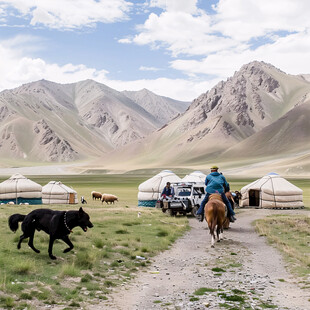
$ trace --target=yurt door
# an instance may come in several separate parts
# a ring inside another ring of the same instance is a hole
[[[75,197],[74,193],[69,193],[69,204],[74,204],[75,202]]]
[[[251,206],[255,207],[259,207],[260,197],[260,191],[258,190],[249,190],[249,204],[250,208]]]

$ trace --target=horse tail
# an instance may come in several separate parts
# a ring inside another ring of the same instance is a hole
[[[18,228],[18,223],[23,221],[25,219],[26,215],[18,214],[14,214],[9,217],[8,222],[10,229],[15,233]]]

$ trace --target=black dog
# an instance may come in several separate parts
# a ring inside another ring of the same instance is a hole
[[[10,229],[14,232],[18,229],[18,223],[22,221],[22,229],[23,233],[20,237],[17,247],[19,250],[24,239],[29,238],[28,245],[37,253],[41,252],[33,246],[33,241],[35,230],[42,230],[50,235],[49,246],[48,252],[51,259],[57,259],[52,253],[53,244],[56,239],[60,239],[70,246],[63,251],[65,253],[73,249],[73,245],[68,236],[71,232],[73,228],[79,226],[86,232],[88,227],[92,229],[93,225],[90,221],[90,216],[81,208],[77,211],[56,211],[49,209],[38,209],[34,210],[27,215],[14,214],[9,217],[8,221]]]

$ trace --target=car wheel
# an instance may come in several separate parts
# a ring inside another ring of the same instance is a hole
[[[169,209],[169,212],[170,216],[174,216],[178,213],[176,212],[171,209]]]
[[[198,210],[199,206],[197,206],[197,205],[193,207],[191,211],[192,216],[194,216],[195,217]]]

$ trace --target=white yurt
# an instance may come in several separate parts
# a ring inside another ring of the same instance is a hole
[[[190,174],[185,176],[182,180],[182,182],[187,182],[204,183],[206,178],[206,175],[200,171],[195,171],[191,173]]]
[[[171,171],[169,170],[163,170],[161,172],[149,179],[139,185],[138,200],[138,206],[151,207],[155,207],[156,203],[156,202],[160,197],[161,193],[165,186],[167,182],[173,183],[174,182],[181,182],[181,178],[179,177]]]
[[[43,204],[76,204],[78,203],[77,192],[71,188],[65,185],[59,181],[52,181],[42,187],[42,198]]]
[[[279,175],[275,173],[271,173],[243,187],[241,190],[242,197],[240,205],[242,207],[269,208],[299,208],[304,206],[303,201],[303,191],[299,188],[288,181]]]
[[[33,181],[18,173],[13,175],[7,180],[3,181],[0,185],[0,203],[8,203],[10,202],[16,204],[20,204],[27,203],[33,205],[38,204],[42,204],[42,186]]]

